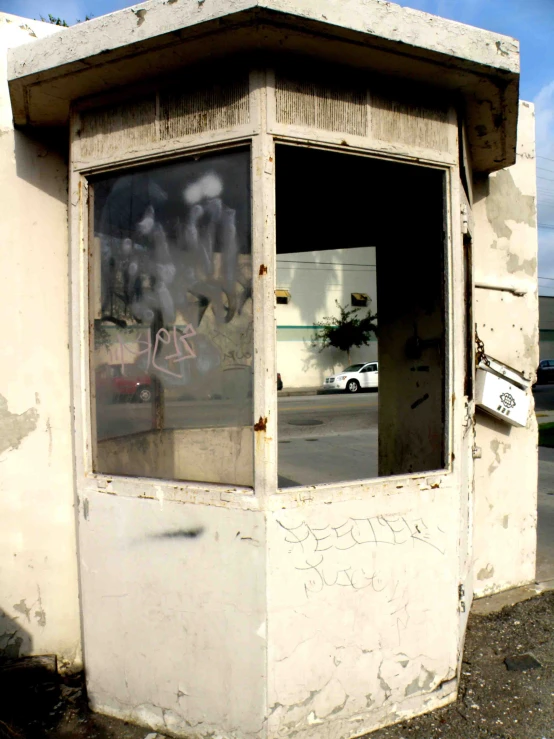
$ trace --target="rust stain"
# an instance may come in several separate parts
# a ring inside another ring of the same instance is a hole
[[[264,417],[260,416],[259,420],[254,425],[254,429],[257,433],[261,431],[265,432],[267,428],[267,417]]]
[[[263,264],[261,264],[259,270],[259,276],[263,276],[263,275],[267,274],[268,270],[267,266]]]

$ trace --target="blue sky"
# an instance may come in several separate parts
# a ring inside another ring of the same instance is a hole
[[[451,19],[515,37],[521,43],[521,97],[535,103],[536,109],[538,207],[539,211],[539,259],[540,293],[554,295],[554,0],[397,0],[398,4],[432,13]],[[49,13],[64,18],[70,24],[91,14],[97,16],[134,5],[126,0],[0,0],[0,10],[36,19]]]

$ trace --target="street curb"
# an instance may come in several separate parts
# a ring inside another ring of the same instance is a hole
[[[315,387],[317,388],[298,388],[284,389],[278,392],[278,397],[315,396],[313,395],[324,396],[337,396],[346,394],[350,395],[343,390],[327,390],[323,388]],[[375,394],[372,387],[368,389],[362,389],[355,395],[370,394]]]
[[[290,389],[284,389],[278,392],[278,397],[290,397],[303,396],[316,395],[322,393],[318,388],[292,388]]]
[[[520,587],[505,590],[501,592],[475,599],[471,608],[471,615],[484,616],[500,612],[502,609],[530,599],[547,592],[554,590],[554,579],[541,582],[536,582]]]

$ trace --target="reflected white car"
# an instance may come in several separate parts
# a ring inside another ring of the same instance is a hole
[[[365,389],[378,388],[378,362],[369,362],[350,365],[341,372],[325,379],[323,387],[326,390],[347,391],[345,392],[355,393]]]

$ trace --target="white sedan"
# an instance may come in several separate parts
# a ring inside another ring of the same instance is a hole
[[[363,389],[378,388],[378,362],[370,362],[351,365],[338,374],[326,378],[323,387],[326,390],[346,391],[352,393],[356,393]]]

